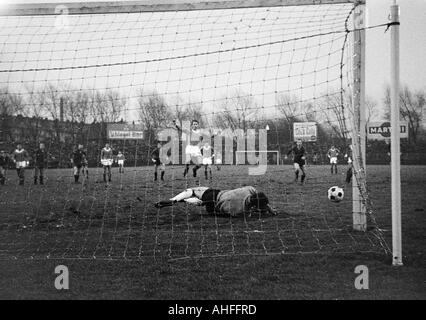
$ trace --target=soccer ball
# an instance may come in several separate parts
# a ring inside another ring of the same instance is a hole
[[[337,186],[332,186],[334,187],[329,188],[328,193],[328,199],[331,201],[336,202],[340,202],[344,197],[344,193],[343,189]]]

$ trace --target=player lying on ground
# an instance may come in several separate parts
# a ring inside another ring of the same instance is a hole
[[[269,205],[269,201],[267,197],[263,192],[258,192],[253,186],[246,186],[231,190],[221,190],[205,187],[196,187],[185,190],[169,200],[158,201],[155,205],[156,208],[160,208],[168,206],[172,206],[180,202],[185,202],[194,205],[201,206],[205,206],[207,213],[216,213],[233,216],[233,217],[245,214],[250,214],[254,211],[266,212],[276,215],[278,212]]]

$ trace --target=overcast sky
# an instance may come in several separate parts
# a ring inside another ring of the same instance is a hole
[[[401,83],[405,84],[414,89],[426,89],[426,0],[399,0],[401,17],[400,36],[401,40],[400,45],[401,79]],[[371,97],[381,104],[382,99],[385,86],[389,83],[389,63],[390,57],[389,52],[390,32],[384,33],[384,28],[367,30],[366,65],[366,85],[367,95]],[[392,0],[367,0],[367,21],[369,26],[385,23],[388,21],[389,9]],[[53,1],[18,0],[13,3],[44,2],[48,3]],[[294,82],[286,85],[287,90],[294,91],[297,87]],[[304,86],[309,87],[309,82],[305,76]],[[340,38],[332,38],[332,42],[339,43]],[[320,57],[323,49],[319,47],[317,53]],[[196,93],[196,87],[191,83],[191,89]],[[79,2],[77,1],[64,1],[60,0],[54,2]],[[297,69],[297,65],[295,62],[291,70]],[[197,93],[208,95],[204,90]],[[175,2],[188,2],[183,0],[175,0]],[[321,41],[329,41],[327,37]],[[274,61],[273,55],[269,62]],[[174,74],[169,74],[171,80]],[[3,5],[6,1],[0,0]],[[203,45],[208,47],[208,42]],[[170,84],[166,87],[170,90]],[[320,65],[322,60],[318,60]],[[75,77],[79,73],[74,73]],[[268,99],[266,94],[264,99]],[[272,52],[275,48],[271,47]],[[330,71],[334,77],[333,71]],[[182,77],[182,74],[176,76]]]

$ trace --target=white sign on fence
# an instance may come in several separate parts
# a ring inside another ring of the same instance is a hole
[[[296,122],[294,123],[293,124],[293,131],[294,141],[300,140],[305,141],[317,141],[317,124],[314,122]]]
[[[108,138],[109,139],[117,139],[121,140],[134,139],[143,139],[144,135],[144,131],[141,125],[126,124],[116,123],[114,124],[108,124],[107,128]]]
[[[368,139],[377,140],[383,140],[390,139],[391,133],[391,129],[390,122],[370,122],[367,126],[367,135]],[[408,138],[408,122],[406,121],[400,121],[400,138]]]

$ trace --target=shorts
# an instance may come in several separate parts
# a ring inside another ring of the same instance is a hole
[[[16,167],[17,169],[22,168],[24,168],[28,166],[28,162],[26,161],[17,161],[16,163]]]
[[[337,164],[337,157],[331,157],[330,160],[330,164]]]
[[[119,163],[117,164],[123,166],[124,164],[124,160],[118,160],[117,162]]]
[[[207,212],[210,213],[214,213],[218,196],[221,190],[208,188],[202,195],[201,200],[202,200]]]
[[[195,164],[201,164],[203,160],[200,148],[198,145],[187,145],[185,150],[186,158],[186,162],[188,162],[188,158]]]
[[[154,160],[154,164],[157,166],[161,165],[162,164],[160,159],[158,158],[156,159],[152,159]]]
[[[294,162],[294,169],[296,170],[303,169],[304,167],[304,162]]]
[[[111,166],[113,164],[113,160],[111,159],[101,159],[101,164],[104,166]]]
[[[205,165],[212,165],[212,158],[203,158],[202,160],[202,164]]]
[[[220,159],[216,159],[215,163],[216,161],[216,164],[222,164],[222,160]]]

